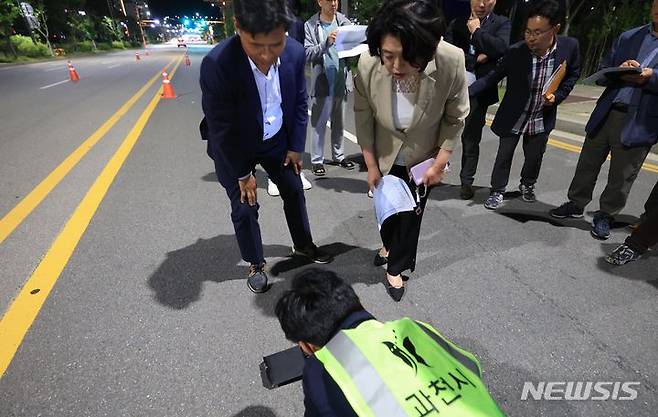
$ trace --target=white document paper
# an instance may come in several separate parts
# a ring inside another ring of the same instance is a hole
[[[476,81],[476,75],[472,72],[466,71],[466,77],[467,83],[469,87]]]
[[[382,177],[374,191],[373,196],[375,212],[379,229],[387,218],[397,213],[408,211],[412,211],[416,208],[416,203],[412,194],[407,184],[401,179],[395,176],[390,175],[386,175]]]
[[[368,49],[367,45],[363,44],[366,40],[366,33],[367,25],[347,25],[338,27],[335,43],[334,45],[338,53],[340,58],[355,56],[359,55],[363,52]]]

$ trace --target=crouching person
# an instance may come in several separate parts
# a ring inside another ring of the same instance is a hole
[[[413,417],[431,415],[435,412],[443,416],[504,416],[490,395],[481,379],[480,365],[475,357],[452,343],[429,325],[407,318],[389,322],[380,322],[364,309],[352,287],[332,272],[313,268],[298,274],[293,280],[291,290],[284,293],[277,303],[275,310],[286,337],[299,345],[307,357],[303,373],[305,416],[360,416]]]

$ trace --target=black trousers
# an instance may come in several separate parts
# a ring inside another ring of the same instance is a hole
[[[546,149],[548,138],[548,133],[542,133],[535,135],[523,135],[523,149],[525,160],[521,172],[521,184],[528,186],[533,186],[537,181],[539,174],[544,153]],[[511,136],[501,137],[493,169],[491,183],[491,192],[504,192],[508,184],[511,167],[514,153],[520,139],[521,135],[509,135]]]
[[[259,163],[272,181],[278,186],[283,203],[283,208],[288,228],[295,246],[299,248],[312,244],[312,237],[305,202],[305,198],[300,177],[294,171],[292,166],[284,167],[283,163],[287,152],[287,139],[283,128],[274,137],[262,143],[255,159],[251,161],[252,169]],[[247,202],[241,204],[238,179],[230,175],[221,162],[215,161],[216,174],[220,183],[225,189],[231,203],[231,217],[242,258],[246,262],[256,264],[264,261],[263,247],[258,219],[258,213],[259,205],[250,206]]]
[[[626,244],[635,250],[641,253],[645,252],[650,248],[658,243],[658,182],[657,182],[645,204],[645,212],[642,216],[640,224],[626,240]]]
[[[471,99],[471,110],[465,122],[465,125],[461,140],[462,142],[462,154],[460,175],[460,179],[462,184],[472,185],[477,168],[479,157],[479,147],[482,137],[482,133],[486,120],[486,115],[488,106],[478,104],[477,99]]]
[[[413,271],[415,267],[417,249],[420,232],[420,228],[430,190],[427,190],[424,196],[421,197],[418,206],[421,209],[414,212],[406,212],[398,213],[385,220],[380,229],[380,234],[384,248],[389,251],[387,268],[387,272],[392,275],[398,275],[407,270]],[[407,168],[403,166],[395,165],[390,170],[389,175],[393,175],[402,179],[407,183],[415,199],[417,198],[418,188],[408,175]]]

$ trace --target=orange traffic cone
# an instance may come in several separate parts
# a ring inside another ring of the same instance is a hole
[[[80,79],[77,73],[70,60],[67,63],[70,79],[70,81],[74,82],[78,82]]]
[[[162,77],[163,81],[165,80],[169,80],[168,75],[165,69],[163,69],[162,73]]]
[[[163,91],[162,95],[161,95],[163,99],[175,99],[176,95],[171,84],[171,82],[168,78],[164,78],[165,73],[163,73],[163,78],[162,83]]]
[[[185,65],[190,67],[191,63],[188,53],[186,51],[185,58]]]
[[[139,61],[140,59],[140,57],[139,52],[135,52],[136,61]]]

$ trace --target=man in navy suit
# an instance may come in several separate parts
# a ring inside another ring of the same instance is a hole
[[[284,212],[293,243],[293,254],[305,257],[316,263],[329,263],[333,258],[318,249],[313,243],[300,176],[307,124],[307,102],[304,70],[305,56],[302,45],[286,36],[286,30],[294,18],[285,0],[234,0],[233,4],[236,35],[221,42],[203,59],[200,76],[204,120],[201,134],[208,140],[207,153],[214,161],[216,173],[231,202],[231,216],[242,258],[250,264],[247,283],[249,289],[256,293],[265,292],[268,288],[263,248],[258,220],[257,186],[254,174],[256,164],[260,164],[278,187],[283,200]]]
[[[639,74],[627,75],[617,80],[611,80],[603,83],[607,88],[599,99],[586,127],[587,134],[568,193],[568,201],[549,213],[556,218],[583,217],[584,208],[591,202],[594,188],[602,165],[610,153],[611,159],[607,184],[599,199],[600,209],[593,218],[591,232],[594,238],[607,239],[610,235],[610,225],[613,219],[624,207],[634,181],[652,145],[658,143],[658,0],[654,0],[652,10],[652,24],[635,28],[621,34],[601,64],[601,68],[616,67],[635,67],[642,70]],[[657,205],[655,196],[647,204],[647,208]]]
[[[580,75],[580,61],[578,41],[574,38],[556,35],[560,31],[561,10],[559,4],[554,0],[535,0],[529,5],[525,33],[525,40],[512,46],[491,72],[470,86],[469,91],[470,96],[477,96],[486,89],[496,85],[502,78],[507,77],[506,92],[494,119],[492,126],[493,132],[501,138],[492,173],[490,195],[485,204],[486,208],[496,210],[503,202],[503,195],[507,186],[514,152],[522,135],[525,160],[521,173],[520,189],[524,202],[536,202],[535,189],[549,134],[555,128],[557,106],[569,95]],[[543,95],[543,89],[553,73],[564,62],[566,62],[566,74],[553,94]]]
[[[464,50],[466,71],[472,74],[478,79],[484,77],[495,68],[496,63],[506,52],[509,46],[510,39],[511,23],[509,19],[503,16],[496,15],[493,11],[497,0],[470,0],[471,14],[469,18],[457,18],[451,23],[445,36],[445,40]],[[479,147],[482,137],[482,131],[485,124],[488,106],[499,102],[498,89],[495,85],[485,90],[470,101],[470,113],[466,120],[462,138],[462,153],[460,177],[461,181],[461,198],[467,200],[474,196],[473,184],[479,157]]]

